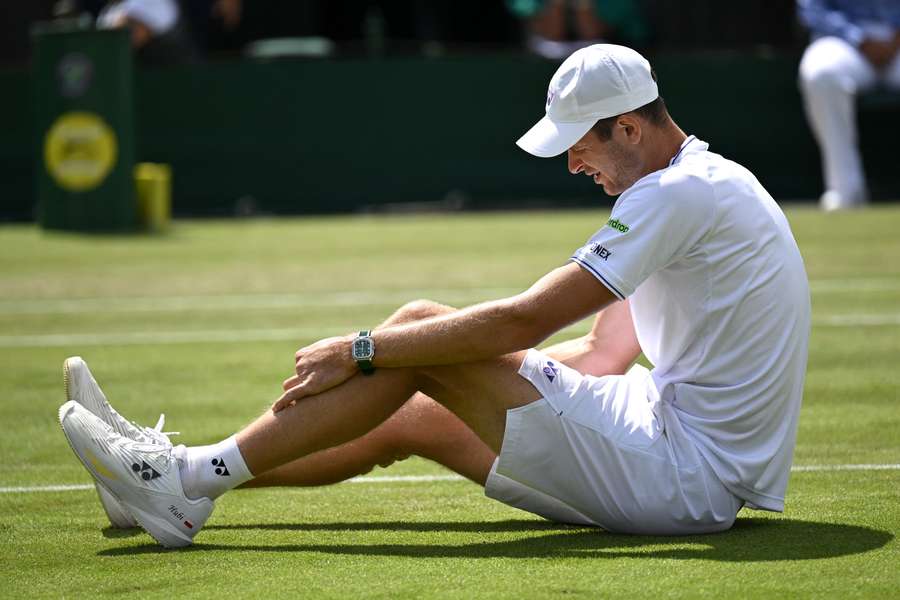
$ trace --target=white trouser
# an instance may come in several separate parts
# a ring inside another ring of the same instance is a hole
[[[835,37],[823,37],[814,41],[806,50],[801,61],[799,71],[800,87],[804,97],[806,112],[813,132],[819,144],[822,157],[826,193],[832,192],[839,208],[865,202],[867,198],[866,184],[857,139],[857,131],[854,101],[857,93],[875,87],[879,82],[891,88],[900,88],[900,53],[884,69],[876,70],[860,51],[842,39]]]

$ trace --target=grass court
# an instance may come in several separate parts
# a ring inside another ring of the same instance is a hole
[[[113,405],[129,418],[150,426],[163,411],[177,443],[198,444],[215,442],[250,421],[279,395],[281,381],[292,372],[294,350],[319,338],[373,326],[404,301],[424,297],[458,306],[520,291],[566,258],[607,220],[607,211],[499,213],[421,216],[377,216],[177,222],[168,234],[155,236],[90,236],[43,232],[31,225],[0,226],[0,511],[0,597],[93,597],[137,593],[142,597],[491,598],[587,597],[776,598],[900,598],[900,271],[900,207],[828,215],[806,206],[786,210],[806,261],[812,289],[813,327],[804,402],[785,514],[742,510],[734,529],[723,534],[683,538],[633,537],[548,523],[485,498],[479,486],[451,477],[440,466],[413,458],[355,481],[325,488],[244,490],[225,495],[191,549],[166,552],[141,531],[109,530],[88,475],[69,450],[55,416],[64,399],[61,363],[70,354],[84,356]],[[587,331],[588,322],[571,327],[568,335]]]

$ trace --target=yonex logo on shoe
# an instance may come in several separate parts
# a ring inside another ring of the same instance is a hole
[[[140,473],[140,476],[146,481],[160,477],[160,473],[154,469],[144,461],[139,465],[136,463],[132,463],[132,470],[137,473]]]
[[[229,476],[230,474],[222,458],[215,458],[211,460],[211,464],[216,467],[214,471],[217,475],[224,476]]]

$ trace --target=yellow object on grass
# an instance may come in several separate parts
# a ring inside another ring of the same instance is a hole
[[[134,172],[136,186],[139,216],[142,224],[147,230],[163,230],[169,225],[171,218],[171,169],[169,165],[156,163],[137,163]]]

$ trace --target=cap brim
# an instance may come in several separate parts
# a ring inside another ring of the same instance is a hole
[[[595,120],[567,123],[569,122],[555,122],[546,116],[538,122],[516,142],[518,146],[530,154],[540,157],[554,157],[566,151],[585,135],[597,121]]]

